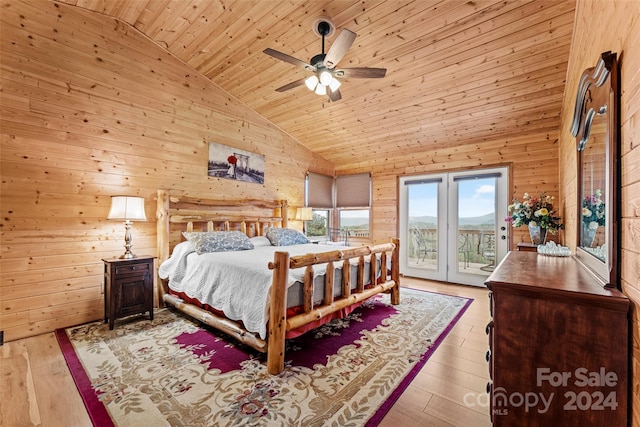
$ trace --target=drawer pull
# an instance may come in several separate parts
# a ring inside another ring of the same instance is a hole
[[[493,321],[490,321],[487,325],[485,329],[486,335],[490,335],[490,332],[493,327]]]
[[[487,350],[486,355],[485,353],[485,358],[487,362],[490,362],[491,356],[491,350]]]
[[[488,294],[489,301],[490,315],[492,317],[493,317],[494,309],[493,293],[491,290]]]

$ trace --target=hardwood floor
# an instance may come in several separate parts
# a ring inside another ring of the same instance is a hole
[[[490,425],[487,404],[486,385],[489,378],[485,354],[488,349],[488,340],[484,330],[489,319],[487,289],[442,283],[410,278],[402,278],[403,286],[474,298],[473,302],[459,321],[379,425],[383,427],[438,426],[468,426],[481,427]],[[92,425],[72,379],[53,333],[5,343],[0,349],[1,360],[0,407],[0,426],[14,427],[31,426],[54,427],[83,427]]]
[[[485,328],[490,319],[488,293],[486,288],[458,285],[403,277],[401,282],[404,286],[472,298],[475,299],[467,310],[383,420],[379,427],[416,426],[470,426],[479,427],[491,425],[489,414],[486,386],[489,379],[488,364],[485,358],[489,346]]]

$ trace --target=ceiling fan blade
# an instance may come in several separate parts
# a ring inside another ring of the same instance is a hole
[[[343,29],[334,42],[327,53],[323,63],[324,66],[330,69],[334,68],[337,64],[344,56],[356,38],[357,34],[347,29]]]
[[[304,61],[298,59],[278,51],[274,50],[270,48],[266,48],[263,52],[264,53],[278,59],[308,70],[316,72],[316,67],[304,62]]]
[[[328,89],[328,94],[330,101],[334,102],[337,101],[341,99],[341,94],[339,90],[340,89],[337,89],[334,91],[329,88]]]
[[[303,79],[297,80],[276,89],[277,92],[284,92],[286,91],[302,85],[306,82],[304,78]]]
[[[347,68],[335,70],[335,75],[339,77],[354,78],[381,78],[385,77],[386,72],[386,68],[375,68],[359,67],[357,68]]]

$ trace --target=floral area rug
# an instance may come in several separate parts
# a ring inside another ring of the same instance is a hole
[[[140,317],[132,321],[119,321],[113,331],[102,321],[56,331],[56,336],[93,423],[97,426],[154,426],[369,426],[378,424],[472,301],[464,298],[402,288],[400,306],[391,306],[387,295],[372,298],[346,318],[334,321],[287,342],[285,371],[275,377],[266,371],[266,356],[170,309],[157,310],[153,321]]]

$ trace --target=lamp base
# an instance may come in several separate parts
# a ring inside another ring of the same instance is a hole
[[[131,221],[127,220],[125,222],[125,253],[118,258],[123,259],[133,259],[137,256],[131,252],[132,244],[131,225]]]

